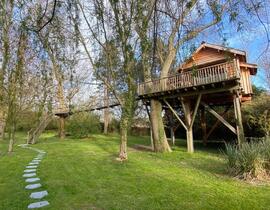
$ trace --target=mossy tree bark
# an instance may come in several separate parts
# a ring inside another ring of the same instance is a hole
[[[127,141],[128,125],[128,120],[130,120],[126,117],[125,117],[121,120],[120,131],[120,141],[119,158],[121,160],[127,160],[128,157],[127,152]]]
[[[18,99],[21,97],[22,91],[21,93],[22,87],[23,75],[25,64],[25,55],[27,43],[27,38],[28,38],[27,34],[24,29],[23,25],[21,25],[19,33],[20,33],[18,44],[18,48],[16,54],[16,63],[14,67],[11,71],[8,80],[8,105],[7,120],[7,124],[9,140],[9,146],[8,151],[10,154],[13,150],[13,147],[15,140],[16,123],[19,107],[19,103]]]

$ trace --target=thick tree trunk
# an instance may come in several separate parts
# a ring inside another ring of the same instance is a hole
[[[127,155],[127,140],[128,124],[128,120],[125,116],[124,119],[122,119],[120,130],[120,146],[119,159],[122,160],[127,160],[128,156]]]
[[[167,137],[166,136],[163,122],[162,117],[162,105],[160,101],[153,99],[151,99],[151,112],[150,114],[152,126],[152,133],[154,145],[154,151],[157,152],[171,152],[171,149],[167,141]]]
[[[45,129],[51,120],[52,120],[53,114],[45,114],[40,121],[36,128],[31,129],[28,133],[27,145],[28,144],[35,144],[37,140],[42,133]]]
[[[64,139],[65,137],[65,117],[60,116],[59,119],[59,137],[60,139]]]
[[[0,140],[3,140],[5,137],[5,119],[3,118],[1,119],[0,117]]]

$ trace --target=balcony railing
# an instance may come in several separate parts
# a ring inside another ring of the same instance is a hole
[[[142,83],[138,85],[137,91],[139,96],[154,93],[179,89],[190,87],[205,85],[230,80],[236,79],[240,78],[240,71],[236,60],[231,61],[233,62],[228,62],[197,69],[176,74],[171,76]]]

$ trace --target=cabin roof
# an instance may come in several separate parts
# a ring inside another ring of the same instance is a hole
[[[180,65],[179,69],[183,68],[184,65],[188,63],[192,58],[193,60],[194,55],[200,52],[201,50],[206,48],[215,49],[219,51],[222,51],[231,53],[231,54],[243,56],[245,61],[246,61],[246,59],[247,55],[245,51],[229,47],[221,46],[223,45],[212,44],[204,42],[202,42],[200,46],[195,50],[189,58],[185,60],[185,62]]]
[[[202,43],[196,50],[193,54],[197,53],[202,49],[206,47],[219,50],[222,51],[230,52],[231,53],[240,55],[245,56],[246,56],[246,52],[242,50],[237,49],[229,47],[221,46],[223,45],[212,44],[204,42],[202,42]]]

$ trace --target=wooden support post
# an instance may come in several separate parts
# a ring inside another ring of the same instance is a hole
[[[65,137],[65,117],[61,116],[59,118],[59,135],[60,139],[64,139]]]
[[[149,118],[150,124],[150,135],[151,147],[153,151],[154,149],[153,134],[152,131],[152,124],[150,114],[150,112],[147,105],[145,104],[144,104],[146,108],[147,113]]]
[[[181,100],[183,108],[185,115],[186,123],[187,127],[186,131],[187,143],[187,148],[189,153],[193,153],[194,151],[193,134],[193,126],[197,112],[201,99],[201,98],[202,95],[200,93],[197,99],[193,113],[192,115],[191,106],[190,100]]]
[[[234,107],[236,122],[237,137],[238,141],[238,145],[241,146],[244,141],[245,141],[243,125],[242,123],[241,108],[239,95],[237,92],[234,96]]]
[[[172,143],[172,145],[175,145],[175,135],[173,125],[174,125],[173,118],[173,114],[169,109],[168,111],[168,115],[170,127],[170,131]]]
[[[206,147],[207,141],[207,128],[205,114],[205,109],[203,106],[201,109],[201,116],[200,114],[201,118],[201,125],[202,131],[203,143]]]
[[[182,106],[185,114],[185,119],[186,123],[184,123],[175,111],[165,99],[164,100],[165,104],[168,106],[171,111],[179,121],[185,129],[186,131],[187,145],[187,149],[189,153],[193,153],[194,152],[193,137],[193,126],[197,112],[201,99],[202,94],[199,94],[197,99],[193,113],[192,113],[191,109],[191,105],[190,100],[185,100],[181,99]]]
[[[184,110],[185,114],[185,117],[186,123],[188,126],[187,127],[186,133],[187,143],[187,149],[189,153],[193,153],[194,152],[193,135],[192,127],[188,125],[190,125],[191,125],[191,121],[192,121],[191,117],[191,112],[190,107],[191,105],[189,100],[184,100],[182,104],[185,111]]]

